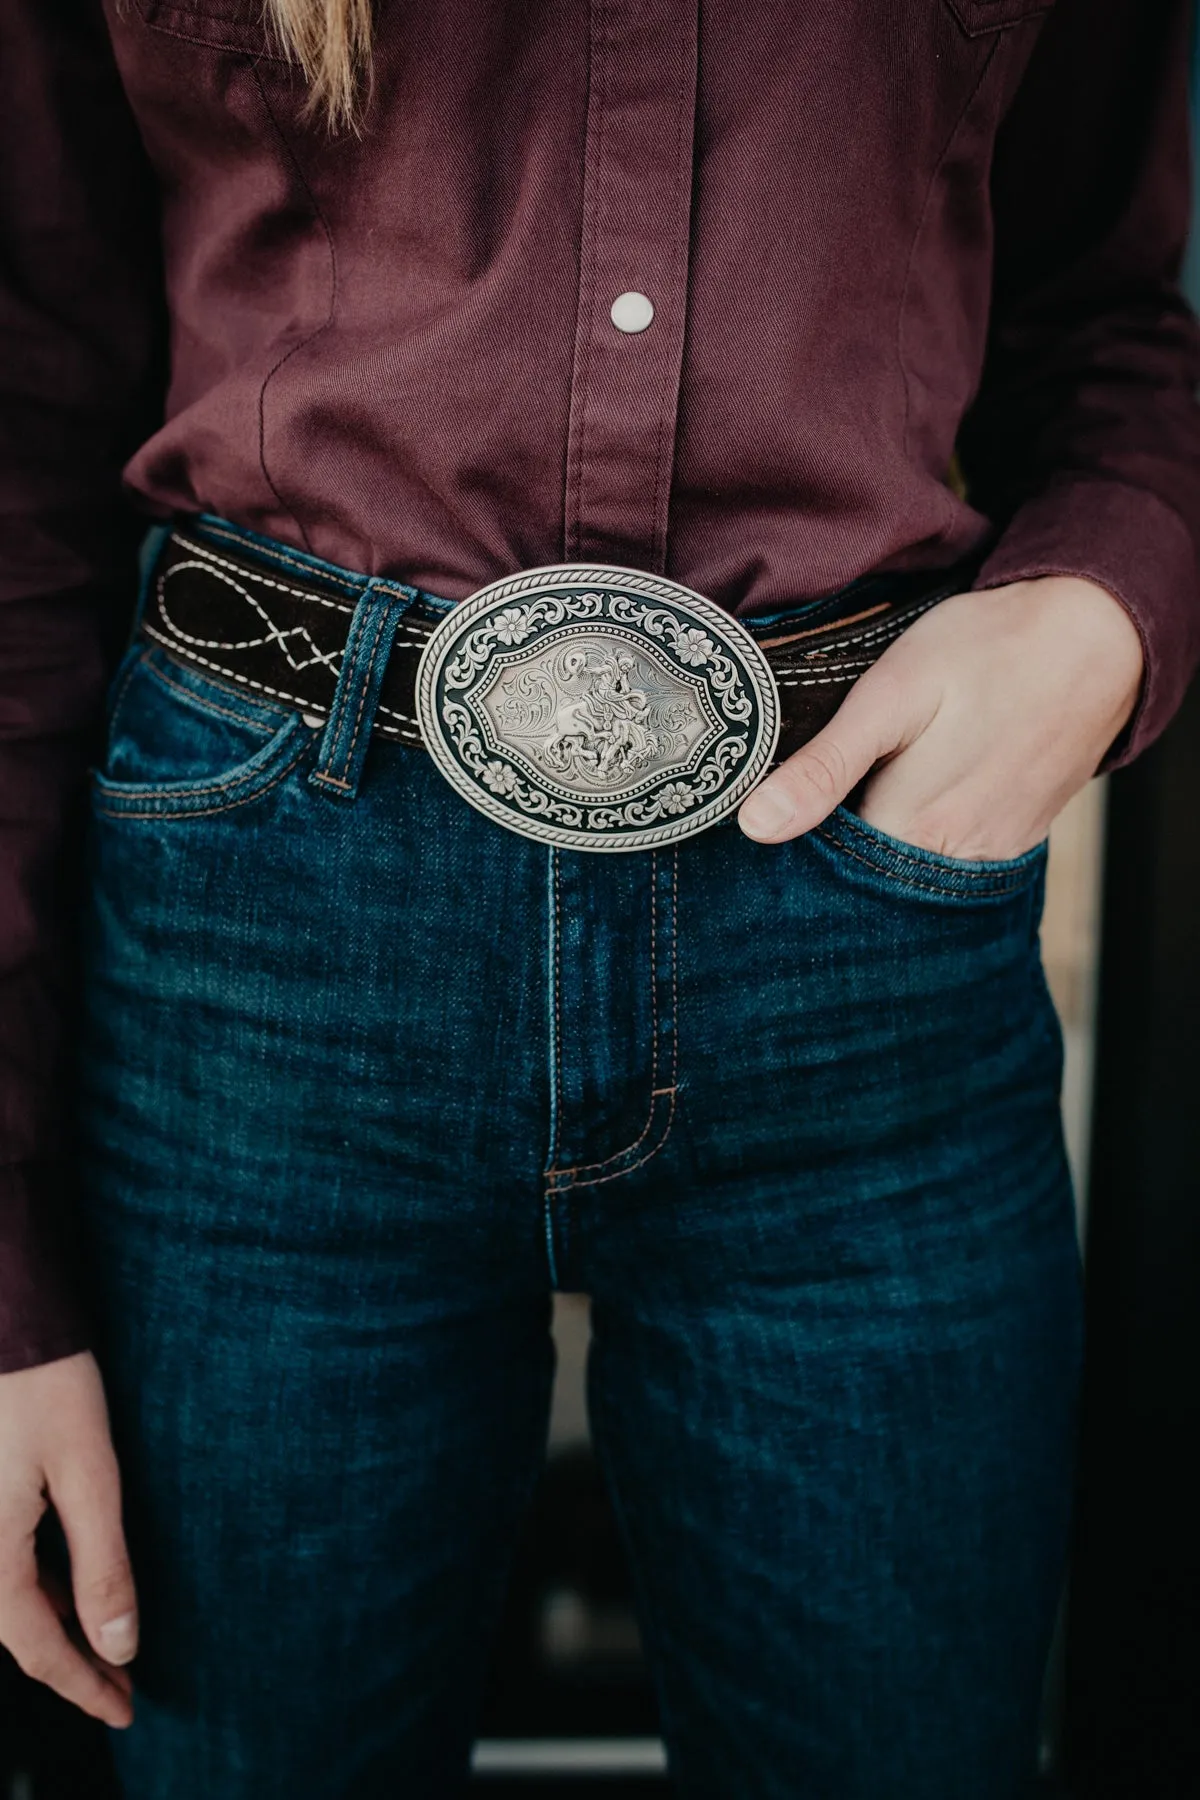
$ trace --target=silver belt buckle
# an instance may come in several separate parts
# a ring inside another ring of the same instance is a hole
[[[579,850],[615,852],[651,848],[690,837],[730,815],[768,767],[776,748],[780,722],[778,691],[770,664],[748,631],[709,599],[662,575],[614,566],[567,563],[532,568],[487,584],[456,605],[437,626],[423,651],[417,673],[417,711],[424,742],[442,774],[467,801],[494,821],[534,840]]]

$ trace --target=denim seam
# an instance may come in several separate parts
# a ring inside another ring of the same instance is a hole
[[[893,618],[869,629],[836,640],[823,647],[822,654],[835,651],[856,649],[889,637],[902,635],[911,623],[948,597],[952,589],[930,597],[919,605],[905,612],[901,618]]]
[[[146,652],[142,652],[130,662],[113,697],[108,714],[108,729],[110,736],[117,724],[120,710],[132,678],[144,661]]]
[[[240,772],[216,780],[199,782],[193,786],[164,788],[157,790],[165,801],[201,797],[226,791],[254,781],[264,771],[256,770],[250,773]],[[295,721],[288,721],[287,728],[280,728],[280,735],[294,725]],[[148,799],[155,797],[151,792],[143,796]],[[107,781],[102,774],[100,778],[102,785]]]
[[[675,1734],[675,1718],[666,1687],[666,1672],[670,1661],[661,1619],[651,1597],[651,1586],[648,1574],[649,1563],[637,1554],[633,1528],[634,1508],[628,1502],[616,1468],[616,1458],[607,1440],[609,1429],[606,1413],[609,1401],[601,1393],[601,1381],[596,1379],[588,1396],[588,1414],[621,1538],[625,1547],[636,1601],[640,1602],[638,1623],[645,1636],[660,1719],[670,1757],[670,1739]]]
[[[576,1179],[574,1171],[561,1171],[565,1174],[569,1174],[573,1177],[552,1191],[557,1194],[567,1194],[579,1188],[600,1185],[633,1173],[651,1160],[664,1146],[670,1134],[675,1114],[676,1089],[672,1087],[655,1091],[662,1096],[669,1095],[669,1103],[660,1137],[644,1155],[623,1167],[604,1174],[593,1176],[585,1174]]]
[[[257,539],[251,544],[236,530],[206,522],[196,529],[206,535],[215,536],[242,548],[251,556],[271,561],[301,574],[308,573],[320,577],[344,588],[348,594],[357,594],[365,584],[366,578],[359,579],[334,573],[330,565],[322,564],[318,572],[311,564],[318,559],[302,560],[299,556],[290,554],[285,547],[277,547]],[[192,549],[193,541],[189,539],[183,546]]]
[[[810,621],[817,620],[814,630],[835,629],[841,621],[836,617],[828,617],[835,608],[850,602],[857,604],[869,603],[877,589],[890,579],[886,574],[861,577],[841,588],[763,614],[737,615],[742,623],[754,635],[792,625],[807,631]]]
[[[259,798],[281,782],[302,760],[309,750],[309,743],[305,742],[295,756],[283,766],[277,769],[272,767],[266,776],[260,771],[257,778],[241,777],[211,789],[202,788],[163,796],[161,803],[152,804],[152,797],[147,797],[147,804],[139,810],[135,801],[128,805],[109,803],[98,802],[96,810],[103,815],[114,818],[150,819],[155,818],[202,818],[221,814]],[[214,794],[236,789],[240,784],[248,789],[214,807],[174,807],[177,801],[210,792]]]
[[[581,1172],[607,1169],[615,1162],[625,1159],[638,1149],[652,1128],[657,1110],[659,1046],[657,987],[657,870],[658,852],[652,853],[651,874],[650,966],[651,970],[652,1028],[652,1063],[650,1108],[644,1125],[637,1137],[620,1150],[591,1164],[573,1165],[565,1169],[552,1169],[551,1175],[570,1175],[573,1179],[567,1186],[574,1185]]]
[[[390,726],[376,722],[375,731],[391,738],[423,746],[424,740],[418,730],[405,730],[403,725]],[[306,719],[324,724],[328,721],[329,709],[313,702],[302,702]],[[405,721],[415,727],[419,722],[395,709],[377,705],[376,711],[396,720]],[[241,717],[232,713],[230,717]],[[230,676],[235,680],[241,678]]]
[[[222,706],[178,682],[152,662],[147,652],[141,660],[147,674],[188,702],[208,712],[222,716],[269,737],[279,728],[279,722],[274,723],[252,719],[247,715]]]
[[[639,1136],[619,1151],[597,1162],[560,1169],[553,1167],[546,1172],[551,1181],[567,1176],[553,1191],[563,1193],[577,1187],[599,1185],[630,1173],[643,1166],[663,1148],[671,1132],[675,1113],[677,1090],[678,1030],[677,1021],[677,886],[678,852],[672,852],[672,892],[670,946],[672,996],[672,1050],[669,1085],[659,1085],[661,1041],[658,1001],[659,963],[657,941],[657,867],[659,852],[655,851],[651,895],[652,993],[652,1083],[650,1112]],[[665,1097],[668,1101],[665,1120],[659,1138],[644,1155],[629,1161],[651,1131],[662,1111],[660,1103]],[[619,1168],[612,1167],[617,1162],[624,1164]]]
[[[901,860],[923,869],[928,869],[928,864],[925,857],[917,853],[889,847],[888,853],[897,860]],[[841,821],[843,827],[850,835],[855,836],[869,844],[872,840],[870,836],[852,816]],[[969,879],[985,881],[996,878],[995,871],[965,867],[959,871],[954,871]],[[1005,879],[1003,871],[999,878]]]
[[[547,911],[548,937],[548,958],[550,1055],[549,1060],[550,1092],[549,1150],[543,1177],[543,1229],[551,1286],[557,1288],[558,1278],[554,1223],[554,1198],[556,1190],[553,1178],[558,1153],[560,1128],[561,1064],[561,1018],[560,905],[558,852],[552,845],[548,852],[548,868],[551,903]]]
[[[1020,892],[1029,878],[1028,871],[1022,871],[1019,879],[1005,881],[1003,877],[993,878],[985,872],[964,869],[960,878],[971,885],[965,888],[920,881],[906,871],[893,869],[886,861],[874,859],[819,824],[815,829],[817,834],[845,854],[882,876],[894,879],[908,887],[952,898],[961,897],[973,888],[982,889],[987,897],[1004,898]],[[928,868],[920,859],[905,857],[898,851],[889,853],[898,861],[910,862],[914,867]],[[996,878],[999,884],[989,887],[985,884]]]
[[[372,685],[373,673],[390,622],[393,626],[396,622],[387,611],[380,610],[376,632],[365,675],[362,681],[358,708],[350,741],[343,764],[344,770],[348,770],[353,763],[354,753],[361,731],[364,715]]]
[[[556,1166],[560,1142],[561,1120],[562,1066],[561,990],[562,963],[561,954],[561,911],[559,855],[557,849],[551,851],[553,862],[554,989],[553,998],[554,1061],[556,1101],[550,1169]]]

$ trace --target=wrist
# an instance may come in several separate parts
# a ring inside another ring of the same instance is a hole
[[[1092,579],[1071,575],[1044,575],[984,591],[1012,606],[1040,655],[1050,657],[1052,666],[1064,669],[1074,696],[1110,720],[1113,737],[1130,721],[1140,697],[1145,675],[1145,658],[1142,638],[1131,614],[1116,595]]]

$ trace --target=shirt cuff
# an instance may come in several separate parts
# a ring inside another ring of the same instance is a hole
[[[1200,656],[1200,574],[1195,540],[1178,512],[1152,492],[1113,480],[1082,477],[1058,482],[1020,507],[979,570],[972,588],[983,589],[1050,575],[1070,575],[1088,579],[1107,589],[1126,609],[1140,634],[1145,664],[1140,693],[1132,716],[1104,758],[1098,773],[1132,762],[1163,730],[1180,704]]]
[[[63,1221],[63,1185],[58,1173],[31,1166],[0,1168],[0,1374],[59,1359],[90,1347],[88,1324],[75,1294]]]

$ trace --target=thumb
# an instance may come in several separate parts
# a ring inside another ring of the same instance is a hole
[[[131,1568],[122,1526],[120,1481],[115,1455],[106,1434],[63,1469],[51,1488],[51,1496],[63,1528],[69,1550],[75,1611],[89,1644],[105,1662],[120,1665],[131,1661],[136,1652],[138,1637],[137,1605]]]
[[[851,791],[879,759],[896,748],[900,740],[896,685],[876,664],[849,691],[830,723],[785,761],[752,791],[738,812],[738,823],[747,836],[762,842],[783,842],[807,831],[822,821]]]

